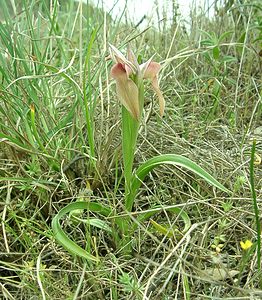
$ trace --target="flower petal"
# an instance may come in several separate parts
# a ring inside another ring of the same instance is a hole
[[[151,63],[154,56],[154,54],[151,58],[144,63],[139,66],[141,73],[143,78],[145,78],[145,72],[148,68],[149,64]],[[146,75],[148,75],[147,73]]]
[[[127,55],[128,61],[129,61],[135,66],[137,75],[141,77],[141,73],[139,64],[136,57],[134,53],[130,47],[129,45],[127,51]],[[129,75],[131,74],[129,73],[128,73]]]
[[[136,120],[138,120],[140,116],[138,88],[134,82],[128,77],[125,67],[120,63],[114,65],[111,70],[111,76],[115,79],[116,83],[116,89],[118,97],[122,104]]]
[[[252,248],[253,243],[249,240],[244,241],[246,242],[240,241],[240,245],[243,250],[248,250],[251,246]]]
[[[159,87],[158,78],[158,74],[161,68],[160,64],[155,62],[150,61],[142,65],[140,65],[140,69],[144,70],[142,71],[144,75],[142,76],[146,79],[150,79],[152,84],[152,86],[158,97],[160,109],[160,116],[162,117],[164,113],[165,103],[165,101],[161,91]]]
[[[142,76],[146,79],[153,79],[159,72],[161,68],[160,64],[156,62],[149,60],[149,61],[141,65],[140,64],[140,69],[144,69],[144,76]]]
[[[133,73],[136,73],[137,69],[135,65],[124,56],[117,48],[110,44],[109,43],[110,49],[109,47],[111,57],[118,63],[120,63],[127,66],[131,69]]]
[[[157,76],[155,76],[152,81],[152,86],[158,97],[159,103],[160,115],[162,118],[164,114],[165,104],[165,100],[159,87],[158,80]]]

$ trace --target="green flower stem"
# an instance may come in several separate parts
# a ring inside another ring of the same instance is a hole
[[[133,175],[133,165],[137,142],[138,133],[144,105],[144,87],[142,81],[138,80],[137,75],[134,79],[134,81],[137,85],[139,90],[139,97],[140,115],[138,120],[134,119],[124,106],[122,108],[122,141],[123,161],[124,167],[125,189],[125,208],[128,212],[132,212],[132,207],[131,203],[129,199],[132,193],[131,186]],[[131,236],[132,232],[130,230],[130,217],[122,218],[122,229],[121,227],[122,235],[122,243],[121,247],[128,256],[132,251],[131,240]]]
[[[132,175],[134,156],[136,148],[137,134],[138,136],[139,121],[135,120],[126,109],[123,105],[122,110],[122,136],[123,136],[122,140],[123,158],[124,167],[125,189],[125,195],[129,194],[130,192],[130,186]]]
[[[128,201],[129,196],[128,196],[131,192],[131,185],[133,170],[133,165],[137,142],[138,133],[140,125],[140,120],[141,120],[144,103],[144,87],[142,82],[136,82],[139,87],[139,93],[140,115],[139,120],[135,120],[126,109],[123,105],[122,110],[122,146],[124,167],[125,189],[125,207],[127,211],[131,211],[133,207],[129,205],[130,201]]]

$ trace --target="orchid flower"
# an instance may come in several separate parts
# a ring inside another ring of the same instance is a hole
[[[128,49],[127,54],[127,58],[116,48],[112,45],[110,45],[110,49],[111,57],[116,63],[111,70],[111,76],[115,79],[116,83],[116,89],[119,99],[123,106],[127,109],[134,119],[139,120],[141,113],[140,103],[139,98],[139,85],[142,79],[148,79],[151,81],[152,87],[158,97],[160,109],[160,114],[162,117],[164,113],[165,101],[161,91],[159,87],[158,78],[158,74],[161,67],[159,63],[152,61],[152,58],[143,64],[139,65],[137,60],[134,54],[130,48]],[[132,79],[137,78],[136,82]]]

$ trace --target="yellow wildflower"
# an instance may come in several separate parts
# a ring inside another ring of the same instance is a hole
[[[240,245],[243,250],[247,250],[254,244],[249,240],[244,241],[246,242],[240,241]]]

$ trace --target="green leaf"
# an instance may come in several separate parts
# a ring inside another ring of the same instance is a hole
[[[209,39],[203,40],[204,41],[208,40],[206,41],[212,41],[213,45],[214,45],[216,38],[214,33],[212,32],[210,33],[203,30],[200,30],[201,33],[203,33],[203,35],[204,35]]]
[[[72,215],[72,217],[80,222],[87,224],[91,226],[93,226],[108,232],[108,233],[112,233],[112,228],[104,221],[100,219],[96,218],[91,218],[85,219],[85,220],[78,217],[74,215]]]
[[[148,174],[151,171],[156,167],[166,164],[183,167],[204,179],[206,181],[210,184],[222,190],[222,191],[229,192],[223,185],[219,183],[216,179],[195,163],[189,159],[180,155],[172,154],[167,154],[163,155],[160,155],[152,158],[147,161],[141,165],[133,175],[131,186],[131,191],[126,199],[126,209],[131,211],[135,197],[140,186],[144,179]]]
[[[167,236],[167,237],[171,238],[175,236],[180,236],[182,235],[180,231],[178,229],[174,228],[170,228],[169,224],[168,226],[166,225],[164,226],[151,219],[150,218],[150,223],[152,224],[156,231],[157,231],[162,234]]]
[[[218,46],[217,46],[213,48],[213,58],[216,60],[218,60],[220,56],[220,50]]]
[[[185,233],[190,229],[191,225],[191,221],[189,217],[183,208],[175,207],[155,206],[157,207],[150,208],[153,210],[140,214],[137,218],[138,223],[141,223],[147,220],[156,214],[162,212],[160,211],[165,211],[170,212],[175,214],[182,219],[184,223],[184,227],[181,233]],[[136,229],[137,225],[136,223],[134,226],[134,229]],[[154,225],[152,222],[152,221],[150,222]],[[160,232],[162,231],[160,230],[159,230]]]
[[[93,212],[97,212],[105,216],[107,216],[112,213],[110,209],[105,207],[98,203],[92,202],[86,203],[88,202],[75,202],[69,204],[65,207],[60,210],[57,215],[53,218],[52,223],[52,227],[54,236],[59,243],[68,251],[73,255],[82,257],[88,260],[99,261],[99,258],[95,257],[79,246],[73,241],[68,237],[62,229],[60,224],[60,220],[67,214],[75,210],[86,209]],[[98,222],[90,222],[90,226],[96,224],[99,228]]]
[[[218,42],[219,44],[229,36],[233,34],[235,32],[231,31],[226,31],[228,32],[225,32],[219,37]]]
[[[237,62],[237,58],[232,56],[226,55],[224,57],[223,55],[222,61],[225,62]]]
[[[213,46],[214,45],[214,41],[213,40],[209,40],[205,39],[207,40],[202,40],[200,43],[200,44],[202,47],[205,46]]]

